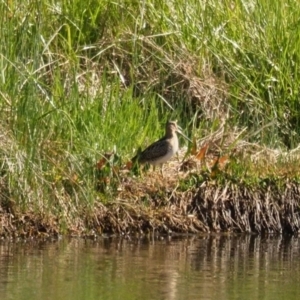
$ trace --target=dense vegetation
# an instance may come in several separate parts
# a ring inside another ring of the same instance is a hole
[[[140,190],[141,180],[128,162],[138,149],[153,141],[162,133],[166,119],[176,119],[194,141],[188,151],[201,166],[179,181],[179,185],[186,191],[205,181],[215,180],[224,187],[230,182],[265,188],[267,182],[281,186],[291,179],[296,185],[298,176],[297,147],[300,140],[299,64],[300,60],[300,12],[297,0],[275,1],[271,0],[255,1],[206,1],[190,0],[186,1],[66,0],[17,0],[0,2],[0,205],[3,223],[0,233],[6,235],[22,227],[27,217],[34,229],[40,226],[55,228],[54,232],[82,232],[99,226],[101,231],[107,229],[95,214],[115,205],[128,180],[131,186],[139,185],[134,194],[126,194],[128,203]],[[221,170],[217,163],[228,162],[227,168]],[[11,216],[19,222],[11,226]],[[156,193],[156,197],[165,197],[164,193]],[[142,202],[147,207],[148,200]]]

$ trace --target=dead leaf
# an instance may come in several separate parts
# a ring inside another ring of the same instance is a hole
[[[99,160],[96,164],[96,168],[99,170],[101,170],[105,165],[107,160],[105,160],[107,159],[103,157],[103,158]]]
[[[219,166],[222,168],[229,162],[229,156],[225,155],[221,157],[220,157],[218,161]]]
[[[209,144],[205,144],[200,150],[197,154],[196,156],[196,160],[197,159],[201,161],[205,158]]]
[[[131,170],[133,165],[133,162],[132,161],[128,161],[127,163],[126,161],[126,169]]]

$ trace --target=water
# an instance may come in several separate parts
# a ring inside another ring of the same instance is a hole
[[[300,299],[300,248],[299,239],[295,237],[270,237],[266,238],[250,236],[229,237],[223,236],[200,236],[188,238],[145,239],[126,239],[108,238],[95,241],[75,239],[50,242],[20,242],[14,243],[0,242],[0,300],[35,299],[146,299],[246,299]]]

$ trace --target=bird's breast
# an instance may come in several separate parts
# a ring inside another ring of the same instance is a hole
[[[167,150],[165,154],[164,152],[164,155],[154,158],[156,159],[149,162],[153,165],[157,165],[162,164],[166,162],[172,158],[178,151],[179,147],[179,144],[177,136],[176,136],[171,139],[164,142],[167,144]]]

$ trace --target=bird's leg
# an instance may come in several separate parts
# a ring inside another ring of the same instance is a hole
[[[163,169],[163,164],[160,164],[160,171],[163,178],[164,178]]]

